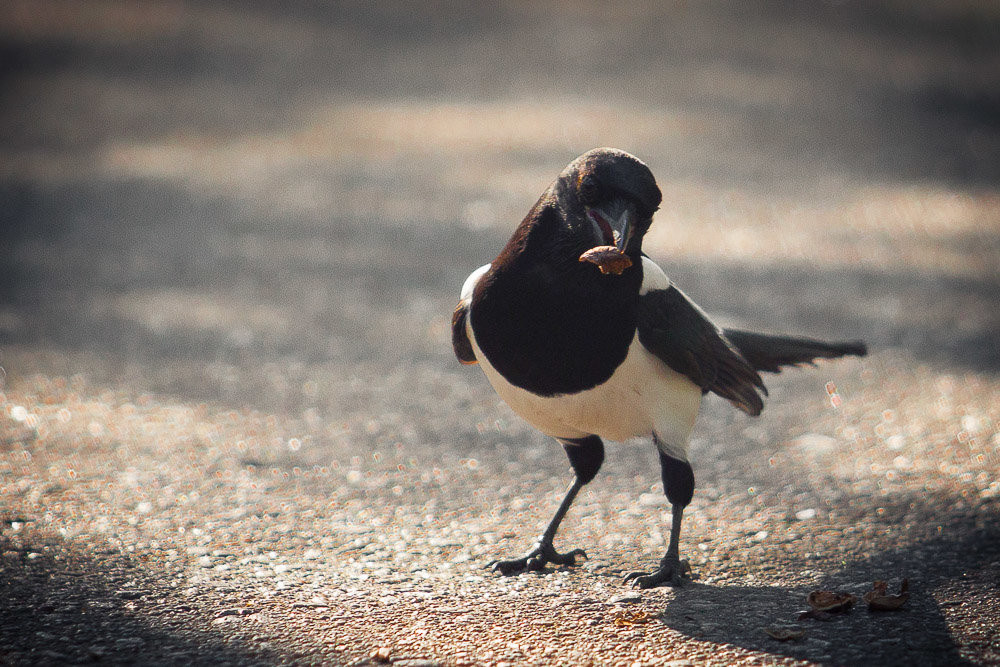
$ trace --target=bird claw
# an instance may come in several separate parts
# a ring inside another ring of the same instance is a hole
[[[506,560],[493,561],[488,564],[489,568],[504,575],[510,575],[525,571],[533,572],[543,570],[547,564],[571,566],[575,566],[577,557],[587,559],[586,553],[581,549],[575,549],[564,554],[558,553],[549,541],[539,541],[528,554],[521,558]]]
[[[631,572],[625,576],[624,583],[630,583],[634,588],[646,589],[665,584],[672,586],[679,587],[684,584],[684,577],[691,569],[688,561],[670,560],[664,559],[657,570],[650,573],[639,571]]]

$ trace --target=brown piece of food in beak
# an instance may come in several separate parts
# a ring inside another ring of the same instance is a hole
[[[584,262],[589,262],[595,264],[603,274],[608,274],[621,275],[624,270],[632,266],[632,260],[624,253],[615,246],[608,245],[594,247],[586,251],[579,257],[579,261]]]

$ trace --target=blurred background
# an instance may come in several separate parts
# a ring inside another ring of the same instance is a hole
[[[980,368],[997,369],[1000,145],[998,14],[995,4],[974,2],[666,3],[435,3],[408,8],[378,2],[13,2],[0,10],[4,66],[0,119],[2,244],[0,334],[8,374],[56,370],[184,398],[298,411],[306,375],[378,377],[398,365],[425,364],[450,372],[445,321],[465,275],[494,255],[535,199],[567,162],[592,146],[609,145],[631,151],[651,165],[665,196],[646,248],[705,307],[773,329],[850,336]]]
[[[712,400],[694,447],[699,481],[689,540],[706,544],[695,564],[708,578],[737,570],[744,538],[800,510],[843,531],[881,499],[886,540],[815,547],[838,563],[918,541],[939,522],[976,526],[963,512],[996,499],[1000,410],[1000,8],[995,2],[935,0],[712,2],[371,2],[7,0],[0,5],[0,421],[0,510],[38,522],[38,539],[101,540],[196,567],[216,546],[286,527],[281,549],[349,548],[372,522],[393,539],[350,566],[351,576],[399,570],[399,553],[425,554],[405,567],[487,560],[497,548],[517,551],[551,513],[568,476],[562,454],[500,404],[478,369],[458,366],[450,349],[449,318],[465,276],[493,258],[540,193],[571,159],[598,145],[634,152],[652,168],[665,197],[644,248],[687,293],[726,324],[830,338],[864,338],[873,356],[773,380],[767,418],[750,423]],[[607,485],[581,498],[582,531],[616,560],[630,544],[644,560],[660,557],[663,534],[653,526],[659,480],[651,451],[610,454]],[[212,539],[175,528],[216,525]],[[749,503],[755,485],[774,494]],[[913,519],[913,534],[889,534]]]

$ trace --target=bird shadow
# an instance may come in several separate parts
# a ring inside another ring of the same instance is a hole
[[[676,589],[659,618],[663,624],[680,633],[701,641],[739,646],[751,650],[824,664],[880,665],[889,664],[953,665],[972,664],[962,654],[946,618],[946,608],[975,602],[956,598],[949,589],[957,577],[988,590],[995,576],[984,569],[1000,551],[1000,530],[994,526],[985,527],[972,516],[944,525],[944,533],[961,535],[912,544],[851,561],[810,585],[714,585],[694,581]],[[861,600],[875,580],[889,580],[891,590],[904,578],[908,578],[910,597],[902,609],[891,612],[871,612]],[[805,598],[812,590],[830,590],[854,593],[859,599],[852,609],[820,619],[799,616],[809,608]],[[769,636],[767,629],[793,629],[805,632],[800,639],[780,641]]]

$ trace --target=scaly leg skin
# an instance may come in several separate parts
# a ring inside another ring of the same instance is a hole
[[[684,580],[684,575],[690,571],[690,566],[687,560],[682,561],[676,558],[672,560],[665,557],[660,562],[660,566],[655,571],[648,573],[640,571],[632,572],[625,576],[625,582],[631,582],[633,586],[642,589],[652,588],[664,584],[677,587],[683,586]]]
[[[558,553],[553,546],[553,539],[560,523],[583,484],[577,477],[568,490],[556,513],[544,532],[539,538],[532,550],[522,558],[493,561],[487,566],[496,571],[506,575],[514,574],[525,571],[538,571],[543,569],[547,564],[575,566],[577,557],[587,558],[585,552],[578,548],[564,554]]]
[[[664,584],[680,587],[683,583],[683,575],[691,570],[688,562],[679,560],[679,538],[683,507],[675,504],[672,509],[672,522],[669,545],[666,554],[661,560],[659,566],[655,571],[648,573],[640,571],[632,572],[626,575],[624,581],[627,583],[631,582],[633,586],[642,589],[652,588]]]
[[[540,571],[548,564],[575,566],[577,556],[587,559],[586,553],[581,549],[575,549],[564,554],[558,553],[554,548],[551,541],[541,537],[530,552],[521,558],[506,560],[494,561],[489,565],[493,570],[505,575],[510,575],[525,571]]]

